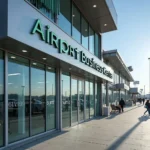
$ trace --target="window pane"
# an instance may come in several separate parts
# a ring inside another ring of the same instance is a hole
[[[30,110],[29,95],[29,61],[26,59],[10,54],[8,56],[8,139],[9,143],[20,140],[29,136],[29,114]]]
[[[72,16],[73,20],[72,18],[73,22],[72,35],[74,39],[80,43],[81,41],[81,30],[80,32],[81,28],[80,13],[77,8],[73,5],[73,12]]]
[[[89,95],[90,97],[89,88],[89,83],[87,80],[85,83],[85,92],[86,96],[85,94],[86,98],[86,106],[85,113],[86,119],[89,119],[90,111],[90,104]]]
[[[89,50],[93,55],[94,53],[94,32],[91,27],[90,29],[89,27]]]
[[[62,84],[61,82],[62,86],[61,84],[62,88],[62,126],[63,128],[66,127],[70,126],[70,119],[71,121],[70,115],[71,117],[70,111],[70,107],[71,109],[70,104],[71,104],[70,101],[70,78],[69,74],[65,73],[63,73],[62,76],[62,82],[61,80]]]
[[[77,79],[72,79],[71,85],[72,99],[72,103],[71,101],[72,105],[72,115],[71,120],[72,118],[71,122],[73,123],[76,123],[78,120],[78,104],[77,106],[78,100],[78,83]]]
[[[101,91],[101,83],[96,83],[95,90],[95,92],[96,96],[95,94],[96,99],[94,100],[96,100],[95,105],[96,103],[96,116],[100,116],[100,105]]]
[[[85,120],[84,119],[84,81],[80,80],[79,80],[78,84],[79,82],[79,104],[80,102],[79,109],[79,121]]]
[[[71,35],[71,1],[69,0],[60,0],[60,12],[58,20],[59,27],[65,32],[70,35]]]
[[[31,122],[32,126],[31,131],[32,135],[36,135],[37,134],[45,131],[45,76],[44,65],[35,62],[31,62],[32,65],[31,70],[31,112],[32,110]]]
[[[88,25],[87,21],[83,18],[82,19],[82,45],[86,48],[88,49],[88,40],[89,36],[88,32],[89,30],[88,29]]]
[[[55,70],[50,67],[47,67],[46,78],[47,82],[46,80],[46,102],[47,100],[46,105],[47,103],[46,108],[47,106],[46,113],[46,124],[47,130],[49,130],[54,129],[56,125],[55,124],[55,120],[56,114],[55,114],[56,98],[56,91],[55,76]]]
[[[99,59],[100,46],[99,41],[100,43],[99,38],[98,34],[95,34],[95,57],[96,55]]]
[[[54,12],[52,15],[50,8],[54,8],[55,7],[51,5],[54,5],[54,2],[51,3],[44,1],[39,0],[41,1],[38,0],[27,0],[32,4],[38,9],[46,16],[51,20],[54,21]],[[51,0],[53,1],[55,0]]]
[[[2,51],[0,51],[0,147],[3,146],[4,140],[3,134],[4,128],[4,56]]]
[[[90,82],[90,118],[94,117],[95,104],[94,97],[94,87],[92,82]]]

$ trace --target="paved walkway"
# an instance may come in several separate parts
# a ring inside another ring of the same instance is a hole
[[[144,113],[145,109],[142,105],[137,106],[131,107],[126,109],[125,112],[119,115],[111,115],[110,117],[104,118],[95,119],[91,121],[84,123],[68,129],[66,129],[61,133],[54,135],[53,134],[53,138],[49,139],[49,138],[42,139],[18,149],[16,150],[28,150],[26,149],[35,150],[150,150],[150,118],[147,113],[147,115],[143,116],[143,111]]]

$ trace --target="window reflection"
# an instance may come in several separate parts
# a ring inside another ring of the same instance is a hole
[[[100,58],[99,54],[100,50],[100,46],[99,41],[100,43],[99,39],[99,35],[97,34],[95,34],[95,54],[94,52],[95,56],[98,56],[96,57]]]
[[[89,31],[89,49],[92,54],[94,54],[94,32],[90,26]]]
[[[4,56],[2,51],[0,51],[0,147],[3,146],[4,140],[3,134],[4,128]]]
[[[81,27],[80,13],[77,8],[73,5],[73,11],[72,18],[73,22],[72,33],[73,38],[80,43],[81,41],[81,30],[80,32],[81,28],[80,25]]]
[[[46,126],[47,130],[50,130],[55,128],[55,114],[56,98],[56,92],[55,77],[55,70],[50,67],[47,67],[46,76],[46,108],[47,106],[46,111],[46,116],[47,114],[46,121]]]
[[[52,3],[47,2],[49,3],[45,2],[47,1],[35,0],[27,0],[38,9],[45,15],[50,19],[53,21],[54,21],[54,13],[51,13],[51,8],[56,7],[54,5],[54,1],[56,0],[51,0]]]
[[[90,118],[94,117],[95,104],[94,95],[94,86],[92,82],[90,82]]]
[[[78,101],[78,94],[77,89],[78,91],[77,86],[77,79],[72,79],[71,87],[72,97],[72,121],[71,119],[72,123],[74,123],[78,121],[78,115],[77,117],[78,113],[78,103],[77,105]]]
[[[85,120],[84,119],[84,81],[80,80],[79,81],[79,104],[80,102],[79,107],[79,121]]]
[[[62,127],[66,127],[70,126],[70,77],[68,73],[63,73],[61,77],[61,84],[62,88],[61,86],[62,96]]]
[[[70,35],[71,35],[71,0],[60,0],[60,12],[58,20],[59,27],[65,32]]]
[[[82,16],[82,44],[87,50],[88,48],[88,44],[89,32],[89,28],[88,23]]]
[[[8,56],[8,137],[9,143],[25,138],[29,136],[29,113],[30,109],[29,100],[29,61],[26,59],[10,54]]]
[[[31,70],[31,104],[32,118],[31,116],[32,124],[32,130],[31,128],[32,135],[36,135],[37,134],[45,131],[45,76],[44,65],[35,62],[31,62],[32,65]]]
[[[89,119],[90,117],[90,94],[89,87],[89,83],[87,80],[85,83],[85,92],[86,96],[85,94],[86,98],[86,106],[85,113],[86,119]]]

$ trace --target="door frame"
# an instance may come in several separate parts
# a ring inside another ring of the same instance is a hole
[[[74,126],[85,121],[85,79],[82,78],[74,75],[71,75],[71,126]],[[77,102],[77,122],[72,123],[72,79],[78,80],[77,81],[77,96],[78,94],[77,99],[78,99]],[[84,107],[83,112],[84,110],[83,114],[84,112],[83,116],[83,120],[80,121],[79,118],[79,80],[82,81],[83,81],[84,89]]]

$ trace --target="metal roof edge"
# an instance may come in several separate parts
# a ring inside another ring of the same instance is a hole
[[[117,50],[118,49],[113,49],[115,50],[111,50],[105,51],[103,49],[103,53],[104,55],[111,54],[115,54],[115,55],[121,63],[128,74],[130,77],[132,83],[134,80],[130,72],[124,62],[120,54]],[[109,57],[108,55],[107,57]]]

